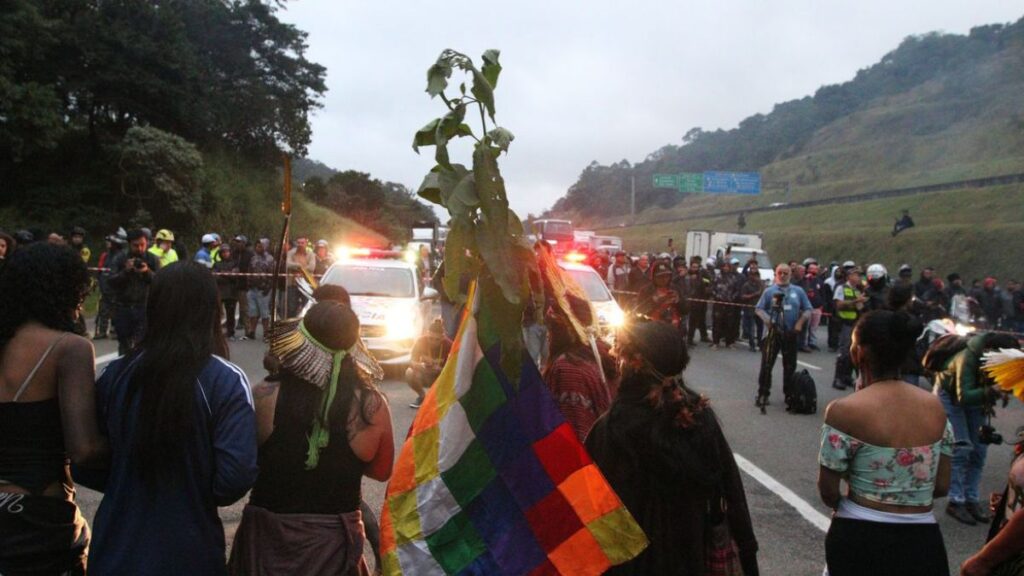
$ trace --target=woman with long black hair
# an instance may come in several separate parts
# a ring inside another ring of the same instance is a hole
[[[147,303],[148,328],[141,343],[131,354],[114,361],[101,376],[96,389],[101,423],[110,439],[113,460],[107,478],[98,488],[105,492],[94,522],[95,531],[89,569],[91,574],[170,574],[213,575],[226,573],[224,532],[216,507],[233,504],[249,490],[256,478],[256,425],[251,391],[245,373],[226,359],[227,347],[221,327],[220,304],[215,280],[208,270],[193,262],[177,262],[154,276]]]
[[[702,576],[709,573],[736,573],[737,569],[747,576],[758,576],[757,545],[740,475],[731,450],[707,398],[685,386],[681,376],[690,359],[683,338],[673,326],[656,321],[628,326],[619,336],[617,348],[623,378],[609,412],[598,420],[586,440],[586,449],[650,540],[649,548],[632,560],[608,570],[608,575],[647,575]]]
[[[98,429],[95,410],[94,353],[90,340],[71,333],[89,285],[88,273],[82,259],[68,248],[41,243],[28,246],[11,255],[0,277],[0,574],[83,574],[90,537],[88,527],[75,502],[75,488],[70,474],[69,461],[79,465],[103,464],[108,449]]]

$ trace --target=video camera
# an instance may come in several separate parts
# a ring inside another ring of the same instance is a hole
[[[978,441],[983,444],[988,445],[1001,445],[1004,441],[1003,435],[997,432],[995,428],[991,424],[991,417],[987,416],[984,424],[979,427],[978,436]]]
[[[782,292],[778,292],[773,294],[772,309],[781,309],[783,306],[783,302],[786,295]]]

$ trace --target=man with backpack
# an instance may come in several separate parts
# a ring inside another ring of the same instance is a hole
[[[779,264],[775,271],[775,283],[764,291],[757,305],[756,312],[767,328],[767,334],[761,348],[762,358],[759,375],[756,405],[763,411],[768,402],[772,384],[772,372],[776,359],[781,351],[783,359],[783,393],[788,409],[792,408],[793,383],[796,367],[799,335],[812,314],[812,305],[803,289],[790,283],[791,270],[788,264]]]

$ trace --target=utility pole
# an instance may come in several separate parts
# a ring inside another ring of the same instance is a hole
[[[633,174],[631,172],[631,215],[635,217],[635,169]]]

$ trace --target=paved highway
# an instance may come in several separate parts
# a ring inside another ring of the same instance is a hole
[[[690,386],[710,397],[744,473],[743,478],[761,551],[759,557],[763,575],[819,575],[824,567],[824,537],[830,511],[818,500],[816,488],[817,453],[823,409],[831,399],[850,392],[838,392],[829,387],[835,356],[824,352],[800,355],[801,369],[806,366],[818,384],[819,408],[818,415],[789,415],[781,404],[781,361],[777,363],[772,400],[767,415],[761,415],[754,405],[759,356],[743,348],[717,351],[700,345],[692,351],[692,362],[684,377]],[[960,563],[983,544],[987,527],[961,525],[944,514],[945,498],[937,502],[936,508],[954,575]],[[407,406],[415,395],[399,380],[386,380],[382,386],[391,403],[397,445],[401,444],[416,412]],[[255,383],[263,376],[262,361],[265,345],[260,342],[231,342],[231,357]],[[981,492],[1001,491],[1012,454],[1010,446],[991,446]],[[1007,410],[1000,410],[994,424],[1005,437],[1011,438],[1017,426],[1024,424],[1024,411],[1015,400]],[[245,501],[220,510],[230,544]],[[382,506],[385,485],[365,479],[364,498],[376,511]],[[81,487],[78,500],[87,518],[92,519],[101,495]],[[116,352],[116,343],[97,341],[97,358]]]

